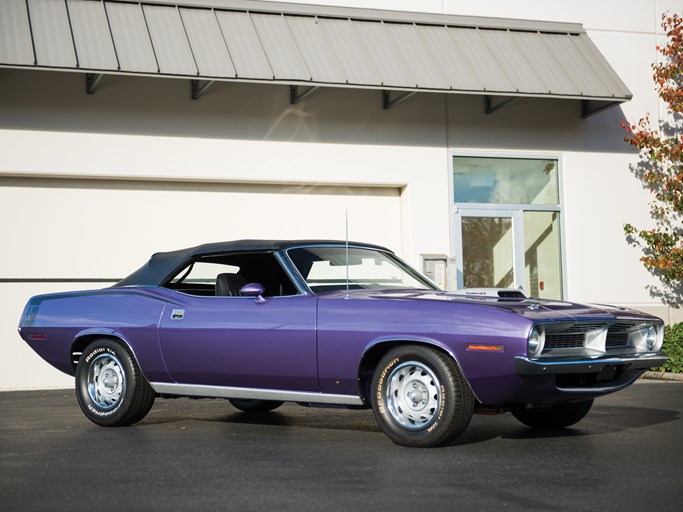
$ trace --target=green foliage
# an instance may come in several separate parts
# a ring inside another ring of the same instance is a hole
[[[683,322],[672,325],[666,326],[664,338],[663,351],[670,359],[661,367],[657,370],[676,373],[683,373]]]

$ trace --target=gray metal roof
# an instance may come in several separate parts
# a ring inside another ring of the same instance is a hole
[[[1,0],[0,5],[0,66],[37,69],[72,70],[101,74],[119,73],[182,77],[207,80],[262,81],[297,85],[351,87],[490,95],[556,97],[619,103],[633,96],[579,24],[572,24],[385,11],[235,0],[179,0],[175,2],[118,0]]]

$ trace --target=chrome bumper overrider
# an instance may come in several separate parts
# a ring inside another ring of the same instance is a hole
[[[552,358],[530,359],[519,356],[515,357],[515,369],[519,375],[553,375],[566,374],[597,373],[607,367],[621,367],[625,370],[646,370],[650,368],[661,366],[669,357],[657,354],[644,354],[621,357],[608,357],[592,359],[560,358]]]

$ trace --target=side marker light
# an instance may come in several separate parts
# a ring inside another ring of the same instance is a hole
[[[493,352],[504,352],[504,345],[498,345],[476,344],[468,344],[466,347],[467,351]]]

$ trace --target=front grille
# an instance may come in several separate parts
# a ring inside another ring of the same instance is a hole
[[[630,323],[622,322],[613,324],[609,329],[606,342],[606,348],[623,347],[628,345],[630,334],[633,331],[638,329],[641,324],[637,323]]]
[[[545,346],[547,350],[561,348],[573,348],[582,347],[584,343],[585,339],[585,335],[581,334],[582,335],[575,335],[571,336],[571,338],[560,335],[546,336]]]
[[[636,321],[622,321],[610,325],[605,323],[585,323],[579,322],[571,324],[553,324],[546,326],[544,354],[561,349],[579,349],[586,346],[586,340],[587,334],[593,331],[600,331],[608,328],[605,340],[605,350],[617,348],[628,347],[633,332],[643,328],[643,323]],[[590,343],[593,349],[597,348],[594,343]]]
[[[568,326],[561,327],[559,326],[549,326],[546,331],[544,353],[553,350],[557,349],[580,348],[584,346],[586,337],[586,333],[596,330],[604,329],[605,324],[587,323],[578,323]]]

